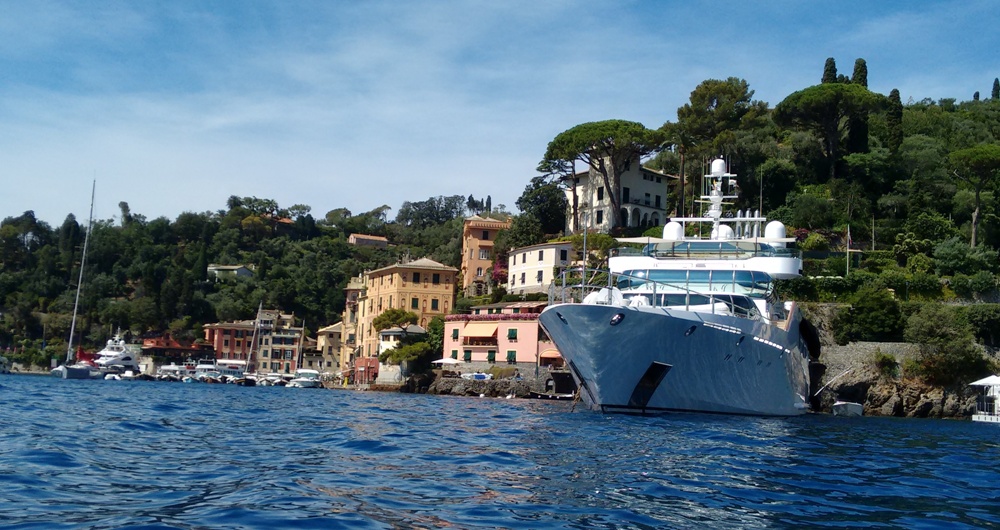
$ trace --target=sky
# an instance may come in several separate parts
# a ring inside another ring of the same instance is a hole
[[[819,83],[827,57],[835,58],[839,73],[851,75],[856,58],[867,60],[869,89],[884,94],[897,87],[903,100],[988,97],[1000,69],[1000,8],[991,0],[907,2],[769,0],[765,2],[725,1],[534,0],[262,1],[197,0],[100,2],[0,0],[0,219],[31,211],[55,228],[71,213],[86,222],[92,182],[96,181],[94,219],[119,219],[121,202],[148,219],[225,209],[229,196],[272,198],[282,207],[307,204],[317,220],[338,207],[360,214],[387,204],[390,220],[403,202],[470,194],[513,212],[549,142],[561,132],[581,123],[611,119],[635,120],[653,129],[676,119],[676,112],[702,80],[745,78],[757,99],[774,106],[791,93]]]

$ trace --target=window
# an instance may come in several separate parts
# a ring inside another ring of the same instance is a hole
[[[228,339],[224,339],[223,342],[223,346],[228,348],[229,344],[229,340]]]
[[[600,201],[604,199],[604,187],[602,186],[597,188],[597,200]]]
[[[484,260],[490,259],[489,258],[489,251],[485,249],[480,249],[479,255],[479,259]]]
[[[454,328],[452,331],[452,338],[453,340],[457,340],[459,337],[459,332],[458,328]]]
[[[567,261],[568,257],[568,250],[564,249],[560,250],[560,260],[563,261]]]
[[[507,353],[507,363],[510,364],[516,364],[516,360],[517,354],[516,350],[508,350]]]
[[[435,311],[439,310],[439,302],[437,298],[431,300],[431,308],[434,312]]]
[[[432,275],[432,284],[436,285],[440,284],[440,274],[436,273],[435,273],[433,274]]]
[[[517,338],[517,332],[518,332],[517,328],[509,328],[508,331],[507,338],[510,340],[516,340]]]
[[[603,224],[603,210],[598,210],[596,213],[596,222],[598,225]]]
[[[644,196],[644,204],[648,206],[649,206],[651,201],[650,200],[651,194],[649,193],[645,193]]]
[[[539,284],[543,282],[543,272],[544,271],[541,270],[537,271],[537,283],[539,283]]]
[[[419,301],[417,297],[413,297],[412,299],[411,297],[411,309],[418,309],[419,307]]]
[[[544,250],[539,250],[538,255],[538,260],[539,262],[543,261],[544,257]]]
[[[453,349],[451,352],[451,358],[453,359],[457,359],[458,357],[458,350]]]
[[[626,187],[622,187],[622,203],[626,203],[630,201],[630,188]]]
[[[482,233],[482,240],[487,241],[485,240],[489,240],[489,231],[487,230],[483,230]]]
[[[660,208],[661,206],[661,197],[660,195],[656,195],[655,198],[655,206],[656,208]]]
[[[521,285],[524,285],[525,283],[525,273],[521,273],[520,277],[520,281]]]
[[[522,264],[526,263],[526,253],[522,253]]]
[[[393,308],[393,297],[391,294],[388,299],[388,308]]]
[[[466,362],[471,362],[472,358],[472,350],[466,349],[468,350],[464,350],[463,356],[463,360]]]
[[[487,355],[487,362],[491,363],[495,363],[496,359],[496,354],[495,350],[488,350]]]
[[[477,277],[482,276],[483,276],[483,268],[481,267],[477,267],[476,274]]]
[[[412,281],[415,283],[419,283],[420,281],[420,273],[418,272],[413,272],[412,275]]]

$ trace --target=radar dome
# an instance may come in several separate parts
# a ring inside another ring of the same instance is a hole
[[[730,240],[734,239],[734,231],[732,227],[728,225],[719,225],[718,231],[716,235],[716,239],[723,240]]]
[[[675,221],[670,221],[663,227],[663,240],[679,241],[683,240],[684,234],[684,230],[682,225]]]
[[[712,161],[711,166],[711,175],[722,175],[726,174],[726,164],[724,160],[720,158]]]
[[[779,221],[771,221],[765,226],[764,235],[765,239],[780,239],[786,237],[786,227]],[[771,244],[776,247],[785,247],[785,242],[772,242]]]

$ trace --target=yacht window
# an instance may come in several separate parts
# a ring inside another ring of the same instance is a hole
[[[692,284],[705,285],[705,286],[709,285],[710,275],[710,271],[704,270],[690,270],[689,273],[689,282]]]
[[[654,270],[649,272],[650,279],[659,283],[677,286],[683,286],[687,281],[687,271],[683,270]]]

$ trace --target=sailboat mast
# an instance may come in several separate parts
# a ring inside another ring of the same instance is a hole
[[[74,356],[73,345],[73,339],[75,331],[76,320],[82,285],[82,283],[89,239],[92,227],[93,211],[94,200],[96,188],[96,178],[92,184],[92,194],[87,229],[82,253],[76,293],[74,307],[73,315],[68,343],[66,361],[68,363],[72,361]]]
[[[254,363],[256,350],[258,345],[261,315],[262,309],[262,302],[261,300],[256,317],[252,339],[251,347],[245,372],[249,372],[253,368],[255,373],[256,371]]]

